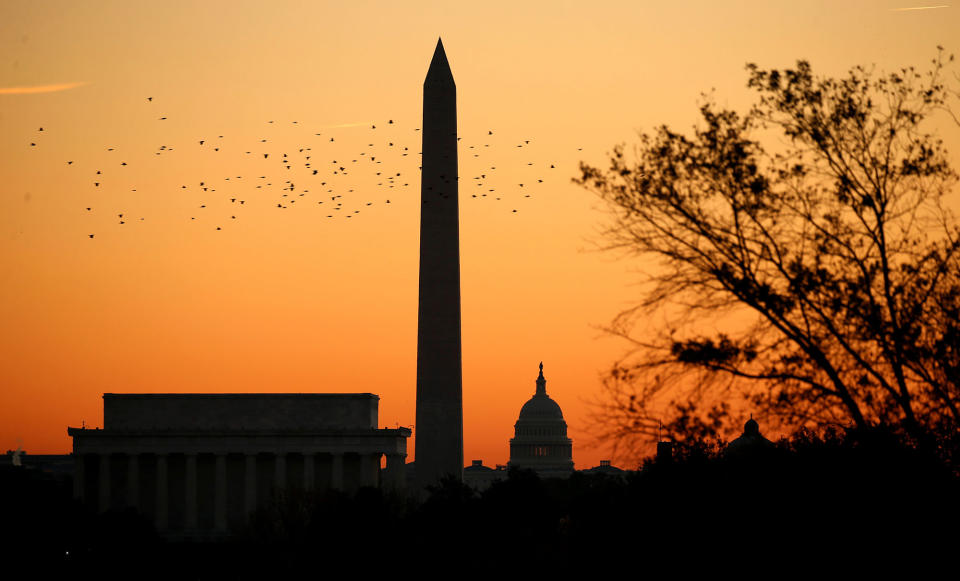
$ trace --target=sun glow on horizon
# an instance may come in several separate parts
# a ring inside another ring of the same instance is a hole
[[[577,468],[594,466],[610,453],[591,439],[589,405],[602,389],[602,376],[630,345],[598,330],[642,298],[635,283],[656,264],[594,251],[608,213],[589,193],[571,183],[581,161],[604,166],[611,147],[662,124],[681,131],[698,121],[698,96],[713,86],[725,107],[742,112],[756,96],[746,87],[745,62],[778,69],[809,59],[817,74],[838,75],[859,63],[890,71],[928,62],[939,43],[955,52],[958,11],[909,17],[890,13],[950,8],[945,5],[885,9],[873,2],[818,3],[616,2],[599,11],[574,2],[492,0],[488,3],[321,3],[277,2],[123,3],[94,0],[87,2],[0,2],[0,169],[6,195],[0,197],[0,380],[0,445],[34,454],[62,452],[71,446],[65,427],[102,422],[102,393],[377,392],[382,425],[414,425],[416,361],[422,87],[440,32],[457,86],[465,459],[505,464],[519,409],[534,394],[537,362],[544,360],[549,389],[569,424]],[[956,127],[944,124],[945,142],[959,152]],[[33,84],[72,78],[86,81]]]

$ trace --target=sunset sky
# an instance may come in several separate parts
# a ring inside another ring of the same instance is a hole
[[[71,449],[66,426],[101,426],[103,392],[370,392],[379,394],[381,426],[414,425],[418,262],[420,125],[422,84],[438,37],[442,37],[458,90],[464,415],[464,459],[505,464],[519,408],[534,393],[538,362],[543,361],[548,393],[561,405],[573,439],[576,467],[591,467],[610,454],[589,437],[588,403],[599,395],[600,376],[628,346],[599,329],[636,300],[642,262],[596,251],[606,213],[592,194],[570,183],[581,160],[601,165],[610,148],[662,123],[684,131],[696,121],[701,92],[714,88],[717,103],[742,110],[752,102],[743,65],[782,68],[807,58],[817,74],[839,75],[857,63],[888,70],[928,64],[939,44],[960,53],[960,5],[901,1],[478,2],[184,2],[3,0],[0,11],[0,448],[63,454]],[[944,122],[940,130],[956,160],[960,128]]]

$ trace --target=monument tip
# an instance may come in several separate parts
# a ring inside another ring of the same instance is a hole
[[[452,82],[453,78],[441,39],[439,36],[438,40],[432,60],[429,67],[426,79],[427,82],[438,80],[448,81]]]

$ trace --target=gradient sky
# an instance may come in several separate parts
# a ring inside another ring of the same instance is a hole
[[[57,2],[3,0],[0,11],[0,447],[59,454],[71,449],[66,426],[101,426],[103,392],[371,392],[379,394],[382,426],[414,424],[420,126],[422,84],[438,35],[442,37],[458,88],[465,458],[505,464],[518,409],[534,392],[538,361],[544,361],[548,393],[560,403],[570,427],[577,468],[593,466],[609,452],[590,441],[587,403],[598,395],[601,374],[628,346],[598,330],[635,301],[642,262],[595,251],[605,212],[592,195],[570,183],[580,160],[601,164],[611,146],[662,123],[684,130],[696,121],[700,93],[715,87],[717,103],[743,110],[751,101],[743,65],[786,67],[807,58],[817,73],[836,75],[859,63],[888,70],[930,62],[937,44],[960,51],[960,7],[898,10],[943,4],[901,1],[481,2]],[[944,136],[957,152],[957,128],[944,123]]]

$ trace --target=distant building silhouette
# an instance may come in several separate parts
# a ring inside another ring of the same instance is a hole
[[[601,475],[620,478],[625,478],[628,472],[616,466],[613,466],[610,460],[601,460],[599,465],[594,467],[582,470],[579,472],[589,475]]]
[[[362,486],[406,487],[404,475],[408,428],[377,429],[379,396],[371,394],[116,394],[104,394],[104,429],[67,428],[73,442],[75,496],[102,511],[131,506],[152,519],[159,533],[171,538],[191,539],[216,538],[245,523],[252,512],[268,503],[275,494],[294,489],[310,490],[352,490]],[[386,468],[381,476],[380,465],[386,455]]]
[[[674,442],[670,441],[658,441],[656,451],[656,461],[659,463],[671,463],[673,459],[673,454]]]
[[[533,397],[524,404],[515,425],[515,436],[510,441],[510,457],[509,466],[534,470],[540,477],[567,477],[573,472],[574,464],[572,458],[572,441],[567,436],[567,427],[560,406],[546,394],[546,381],[543,374],[543,365],[541,361],[539,375],[536,381],[536,391]]]
[[[746,457],[773,449],[774,445],[771,441],[761,435],[758,422],[751,417],[745,424],[743,433],[740,436],[729,443],[724,451],[724,457],[737,458]]]
[[[506,466],[498,465],[494,468],[484,466],[482,460],[473,460],[470,466],[466,466],[463,471],[463,475],[464,483],[479,492],[486,490],[492,484],[497,481],[507,478],[507,473]]]
[[[0,466],[6,466],[17,467],[29,470],[41,472],[59,480],[67,480],[72,477],[74,466],[73,457],[69,454],[58,454],[54,455],[46,454],[30,454],[18,448],[18,450],[8,450],[4,456],[0,457]]]

